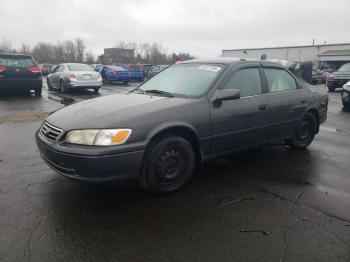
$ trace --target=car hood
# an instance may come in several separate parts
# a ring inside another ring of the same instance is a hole
[[[91,129],[114,128],[118,127],[123,128],[132,127],[133,121],[141,121],[144,117],[177,107],[181,107],[185,105],[193,102],[193,99],[183,98],[172,98],[160,96],[155,96],[129,93],[112,95],[91,99],[68,106],[57,111],[50,115],[46,120],[46,121],[55,126],[67,131],[77,129]]]
[[[350,72],[335,72],[330,75],[333,77],[339,77],[337,76],[345,77],[343,76],[347,77],[350,77]]]

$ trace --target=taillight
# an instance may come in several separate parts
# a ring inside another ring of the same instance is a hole
[[[41,72],[41,68],[38,66],[32,66],[34,67],[29,67],[28,70],[29,71],[33,73],[37,73]]]
[[[69,73],[68,78],[72,79],[76,78],[75,74],[70,74]]]
[[[3,66],[0,66],[0,72],[4,72],[7,68]]]

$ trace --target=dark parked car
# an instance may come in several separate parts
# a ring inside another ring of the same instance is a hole
[[[152,67],[152,70],[148,71],[146,75],[145,76],[146,79],[149,79],[153,77],[165,69],[169,67],[169,65],[157,65]]]
[[[53,66],[52,64],[45,63],[43,64],[39,64],[39,66],[41,70],[43,76],[46,76],[51,73],[51,68],[52,70]]]
[[[142,69],[140,65],[124,64],[122,65],[121,65],[124,69],[128,70],[131,82],[132,81],[144,81],[144,75],[142,71]]]
[[[328,95],[318,87],[309,85],[279,64],[265,61],[248,61],[236,59],[216,59],[214,60],[193,60],[174,65],[165,70],[129,93],[106,96],[81,102],[64,108],[50,115],[44,122],[36,134],[36,141],[42,157],[49,166],[64,176],[72,179],[99,182],[132,178],[137,178],[144,189],[161,194],[171,193],[178,190],[188,183],[194,172],[205,160],[225,154],[279,140],[284,140],[292,148],[305,148],[312,142],[319,129],[319,125],[327,119]]]
[[[336,88],[340,88],[345,84],[350,81],[350,63],[347,63],[340,67],[337,71],[333,73],[328,77],[327,84],[329,91],[335,91]]]
[[[0,88],[17,89],[34,90],[36,96],[41,96],[42,90],[42,76],[40,68],[32,56],[28,55],[14,54],[10,54],[0,53]]]
[[[92,67],[86,64],[74,63],[63,63],[65,64],[60,64],[53,69],[52,73],[49,74],[47,78],[47,83],[49,90],[56,89],[63,93],[65,93],[73,89],[93,89],[97,94],[102,85],[102,78],[100,73],[94,71]]]
[[[125,69],[119,66],[101,66],[98,71],[101,75],[104,83],[109,84],[113,82],[122,82],[126,84],[128,83],[130,79],[129,72]]]
[[[317,68],[313,68],[312,71],[312,84],[321,84],[323,81],[323,74],[321,70]]]

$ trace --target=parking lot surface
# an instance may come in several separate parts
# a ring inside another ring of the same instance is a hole
[[[350,112],[343,111],[339,92],[330,93],[328,119],[321,129],[315,140],[307,150],[294,151],[281,144],[270,145],[258,150],[241,153],[210,161],[198,172],[189,186],[178,194],[166,197],[152,196],[141,191],[137,185],[97,185],[70,181],[53,172],[41,159],[35,144],[34,133],[48,114],[66,105],[90,98],[127,91],[136,87],[138,83],[104,86],[97,95],[90,91],[81,91],[63,95],[44,87],[43,97],[39,98],[26,94],[0,92],[0,261],[350,261]]]

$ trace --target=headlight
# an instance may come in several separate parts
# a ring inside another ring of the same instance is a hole
[[[343,85],[343,89],[350,92],[350,83],[346,83],[348,84]]]
[[[102,146],[117,145],[125,143],[132,133],[132,129],[105,129],[101,130],[89,129],[84,130],[77,130],[69,131],[66,136],[65,141],[69,143],[75,144],[88,145],[95,145]]]

